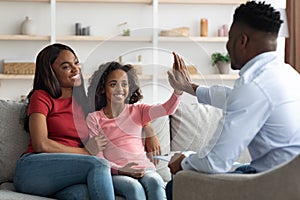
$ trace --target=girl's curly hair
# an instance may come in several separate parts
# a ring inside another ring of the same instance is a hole
[[[112,71],[117,70],[122,70],[127,73],[129,86],[129,93],[128,97],[125,101],[126,104],[132,104],[137,102],[143,98],[139,84],[138,78],[135,70],[132,65],[128,64],[123,65],[117,62],[113,61],[114,62],[108,62],[99,66],[98,70],[94,72],[90,79],[89,78],[88,96],[88,100],[92,111],[96,110],[97,111],[101,109],[106,106],[107,103],[105,93],[103,93],[103,92],[105,88],[105,84],[108,76]]]

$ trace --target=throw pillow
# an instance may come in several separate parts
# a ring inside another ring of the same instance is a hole
[[[179,107],[175,113],[170,117],[171,123],[171,151],[197,151],[205,145],[209,140],[212,136],[216,129],[216,126],[222,116],[222,110],[208,105],[198,103],[194,103],[188,104],[180,103]]]
[[[162,155],[169,154],[170,152],[170,125],[169,116],[163,116],[152,121],[152,123],[151,123],[155,133],[156,133],[160,142],[162,153]],[[167,165],[168,165],[168,162],[162,161],[160,160],[158,165],[156,167],[158,173],[162,176],[163,180],[167,182],[167,181],[171,180],[171,174],[169,169]]]

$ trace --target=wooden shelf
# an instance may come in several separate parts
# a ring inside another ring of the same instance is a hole
[[[237,74],[193,74],[189,76],[191,77],[191,79],[195,81],[196,80],[220,80],[229,81],[233,81],[239,78],[239,75]],[[159,79],[167,79],[166,76],[161,76],[159,77],[157,78]]]
[[[139,80],[152,80],[153,78],[153,76],[151,75],[145,75],[141,74],[143,75],[138,75]],[[83,75],[84,79],[87,80],[92,76],[90,75]]]
[[[152,42],[152,37],[150,36],[137,36],[139,37],[131,36],[119,36],[115,37],[103,36],[74,36],[71,35],[67,36],[57,36],[56,40],[59,41],[87,41],[95,42],[93,41],[103,42],[105,41],[108,42]],[[161,42],[214,42],[226,42],[228,38],[226,37],[159,37],[158,41]],[[1,40],[8,41],[50,41],[50,36],[42,36],[20,35],[0,35],[0,42]]]
[[[163,42],[225,42],[229,39],[226,37],[170,37],[160,36],[158,40],[158,41]]]
[[[163,4],[219,4],[223,5],[230,4],[237,4],[244,3],[247,1],[245,0],[158,0],[158,3]],[[150,4],[154,1],[152,0],[56,0],[56,2],[75,3],[133,3]],[[45,2],[49,3],[51,1],[49,0],[0,0],[0,2]]]
[[[129,36],[119,36],[115,37],[103,36],[75,36],[69,35],[71,36],[57,36],[56,40],[59,41],[98,41],[123,42],[151,42],[152,40],[153,39],[149,36],[148,38],[147,36],[143,37],[137,36],[139,37]]]
[[[21,75],[5,74],[0,74],[0,80],[33,80],[34,75]]]
[[[0,74],[0,80],[33,80],[34,76],[33,74],[27,75],[23,75],[7,74]],[[153,76],[151,75],[138,75],[139,79],[144,80],[152,80]],[[84,79],[86,79],[86,80],[90,78],[92,76],[90,75],[83,75]]]
[[[191,79],[194,80],[235,80],[239,78],[239,75],[237,74],[212,74],[200,75],[196,74],[198,75],[191,75]]]
[[[45,2],[49,3],[51,1],[49,0],[0,0],[0,2]]]
[[[55,39],[58,41],[101,41],[120,42],[152,42],[152,38],[149,36],[150,37],[144,36],[146,37],[122,36],[113,37],[105,36],[75,36],[69,35],[71,36],[59,36]],[[0,35],[0,40],[5,40],[14,41],[12,40],[21,41],[50,41],[50,36],[41,36],[21,35]]]
[[[161,4],[216,4],[227,5],[225,4],[231,5],[244,3],[247,1],[245,0],[159,0],[157,1]]]
[[[121,42],[152,42],[152,37],[150,36],[119,36],[115,37],[103,36],[83,36],[67,35],[65,36],[57,36],[56,40],[59,41],[100,41]],[[163,42],[225,42],[229,39],[226,37],[166,37],[160,36],[162,37],[159,37],[158,41]]]
[[[10,41],[14,40],[21,41],[19,40],[30,41],[50,41],[50,36],[40,36],[24,35],[0,35],[0,40],[10,40]]]
[[[152,3],[152,0],[56,0],[56,2],[74,3],[135,3],[148,4]]]
[[[196,74],[198,75],[191,75],[192,80],[235,80],[240,76],[237,74],[210,74],[200,75]],[[4,74],[0,74],[0,80],[33,80],[34,75],[20,75]],[[153,75],[138,75],[139,79],[144,80],[151,80],[153,79]],[[90,78],[91,75],[84,75],[84,79],[86,79]],[[166,76],[162,77],[159,77],[159,79],[166,79]]]

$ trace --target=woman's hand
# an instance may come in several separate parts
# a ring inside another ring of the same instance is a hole
[[[195,95],[195,93],[191,79],[189,73],[185,64],[182,58],[178,56],[179,55],[174,52],[173,51],[174,61],[173,65],[173,69],[172,71],[168,71],[168,76],[170,85],[174,88],[174,92],[177,94],[182,94],[182,91],[184,91],[192,95]]]
[[[123,175],[130,176],[130,177],[138,179],[143,177],[145,172],[145,169],[143,168],[134,168],[134,166],[138,165],[138,163],[132,162],[127,164],[123,167],[118,169],[118,173],[119,175]]]
[[[108,142],[105,136],[101,134],[96,136],[95,136],[91,138],[89,138],[85,146],[87,150],[88,150],[91,155],[97,155],[99,152],[104,150]]]

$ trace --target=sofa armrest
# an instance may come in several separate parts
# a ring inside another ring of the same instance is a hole
[[[245,200],[262,199],[283,200],[281,199],[290,200],[299,199],[300,195],[300,184],[299,180],[300,174],[299,168],[300,160],[300,155],[294,159],[265,172],[254,174],[206,174],[194,171],[181,171],[176,174],[173,179],[173,199],[176,200],[186,199],[193,200],[230,200],[241,199]]]
[[[288,200],[299,199],[300,195],[300,189],[298,166],[294,170],[288,165],[262,173],[254,174],[206,174],[193,171],[183,171],[179,172],[174,176],[173,183],[173,200],[180,200],[185,199],[194,200],[234,200],[241,199],[245,200],[262,199],[282,200],[283,199]]]
[[[244,183],[254,178],[257,174],[253,175],[231,174],[206,174],[194,171],[187,170],[178,172],[174,177],[173,182],[173,199],[176,200],[188,199],[191,200],[215,200],[219,199],[226,200],[241,199],[241,194],[240,188],[244,187]],[[243,200],[248,199],[253,199],[252,195],[247,198],[243,195]]]

